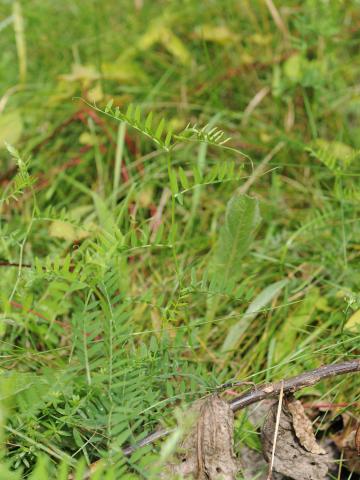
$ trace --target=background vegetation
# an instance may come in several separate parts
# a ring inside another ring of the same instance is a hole
[[[164,459],[173,444],[147,446],[125,459],[121,452],[123,446],[137,442],[160,425],[174,426],[181,406],[231,380],[274,381],[326,363],[359,357],[360,210],[359,165],[360,132],[359,45],[360,3],[356,0],[335,1],[316,0],[276,2],[257,0],[185,1],[1,0],[0,5],[0,144],[1,219],[0,248],[1,280],[1,479],[67,477],[66,466],[78,464],[77,479],[87,466],[100,459],[111,465],[107,478],[157,478],[153,461]],[[328,380],[300,394],[330,402],[359,401],[359,379]],[[243,442],[258,448],[258,435],[243,413],[236,419],[236,449]]]

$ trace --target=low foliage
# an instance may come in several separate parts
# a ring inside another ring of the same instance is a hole
[[[100,459],[104,468],[97,468],[91,478],[158,478],[158,470],[172,452],[182,426],[167,442],[141,448],[126,458],[121,449],[142,439],[160,425],[173,427],[188,404],[233,379],[260,381],[283,378],[326,362],[359,357],[359,152],[356,30],[359,14],[356,1],[341,2],[245,2],[240,8],[236,0],[212,2],[147,2],[19,0],[1,3],[1,37],[0,159],[1,368],[0,373],[1,478],[66,478],[70,469],[77,480]],[[320,400],[345,403],[359,400],[358,382],[328,381],[304,392]],[[244,415],[235,422],[235,439],[253,446],[258,443],[257,431]],[[278,18],[269,7],[278,3]]]

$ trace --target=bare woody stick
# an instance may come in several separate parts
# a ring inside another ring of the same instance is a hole
[[[346,362],[322,366],[316,369],[306,372],[294,377],[274,383],[270,383],[261,385],[242,395],[241,395],[230,402],[231,409],[235,412],[264,399],[278,396],[283,387],[284,395],[295,392],[303,388],[311,386],[327,378],[340,375],[358,372],[360,371],[360,359]],[[138,449],[170,434],[174,430],[168,429],[162,429],[154,432],[147,436],[138,443],[124,448],[123,451],[124,455],[128,456]]]
[[[306,372],[292,378],[275,383],[271,383],[260,386],[236,398],[230,402],[231,409],[235,412],[249,405],[270,397],[278,396],[283,386],[284,395],[295,392],[304,388],[314,385],[324,379],[335,376],[345,374],[352,373],[360,371],[360,360],[354,360],[352,361],[329,365],[325,365],[316,369]]]

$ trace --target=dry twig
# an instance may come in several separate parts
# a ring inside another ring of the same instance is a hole
[[[240,410],[250,405],[265,399],[278,396],[282,390],[284,395],[295,392],[304,388],[314,385],[327,378],[340,375],[358,372],[360,371],[360,359],[346,362],[322,366],[318,368],[278,382],[261,385],[232,400],[229,405],[233,412]],[[123,454],[128,456],[140,448],[168,435],[174,430],[171,429],[164,429],[153,432],[137,444],[123,448]]]

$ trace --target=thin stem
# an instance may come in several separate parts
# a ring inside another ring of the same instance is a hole
[[[21,273],[23,265],[23,260],[24,248],[32,227],[34,219],[33,215],[32,217],[28,227],[24,238],[20,245],[20,251],[18,267],[18,272],[16,280],[13,289],[9,298],[9,304],[13,299],[15,294],[21,277]]]

